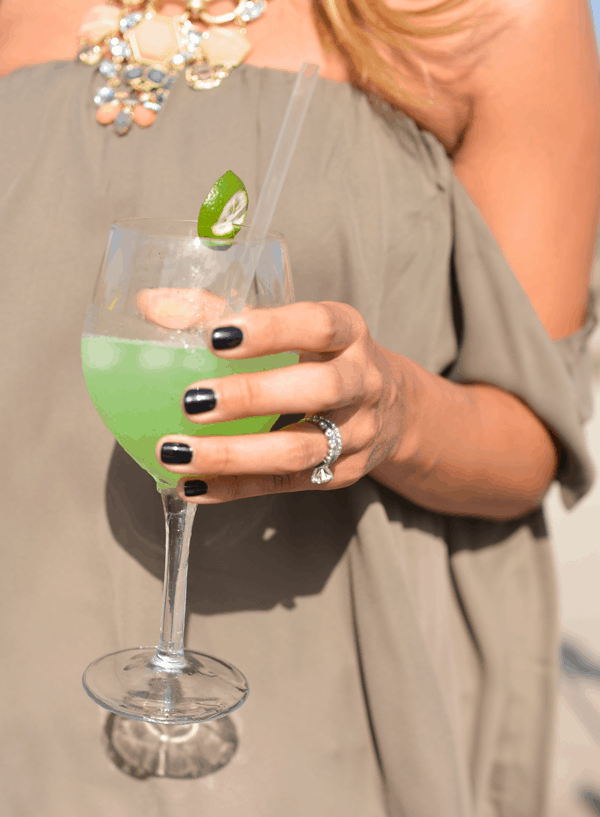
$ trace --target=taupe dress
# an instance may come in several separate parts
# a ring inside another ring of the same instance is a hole
[[[97,73],[78,63],[54,63],[17,70],[0,81],[0,206],[2,374],[2,533],[1,812],[8,817],[205,817],[545,817],[549,814],[558,658],[556,589],[553,563],[542,512],[504,523],[432,513],[365,478],[347,490],[281,495],[198,510],[190,565],[188,645],[232,661],[249,676],[250,699],[227,723],[234,751],[219,770],[179,780],[177,769],[117,769],[116,725],[81,690],[81,672],[92,659],[116,649],[157,642],[163,554],[162,509],[151,479],[116,447],[89,400],[80,368],[79,343],[84,314],[112,220],[129,216],[194,218],[207,189],[228,168],[243,178],[255,203],[295,77],[289,73],[244,66],[211,92],[194,92],[179,80],[154,126],[119,138],[93,119]],[[590,412],[584,349],[593,318],[580,333],[556,344],[549,340],[480,214],[454,176],[441,145],[407,118],[374,105],[352,88],[320,79],[272,226],[286,235],[298,299],[346,301],[360,310],[377,342],[448,378],[487,380],[519,395],[550,427],[563,447],[559,477],[567,506],[588,489],[593,474],[581,427]]]

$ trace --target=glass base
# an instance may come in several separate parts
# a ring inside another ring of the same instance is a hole
[[[235,710],[245,702],[249,691],[247,679],[235,667],[218,659],[195,651],[186,650],[179,662],[159,653],[155,647],[139,647],[113,653],[96,660],[88,666],[83,675],[83,686],[90,697],[99,705],[118,715],[152,723],[183,724],[199,723],[219,718]]]

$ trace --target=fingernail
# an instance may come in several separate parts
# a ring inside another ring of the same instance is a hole
[[[161,461],[167,464],[188,464],[191,462],[193,453],[191,448],[187,445],[182,443],[164,443],[161,448]]]
[[[208,489],[207,483],[201,480],[190,480],[184,483],[184,492],[185,496],[190,497],[200,496],[206,494]]]
[[[184,396],[184,406],[185,410],[188,414],[193,415],[209,411],[215,408],[216,404],[216,395],[212,389],[189,389]]]
[[[226,327],[220,327],[214,330],[212,334],[212,342],[213,348],[220,350],[223,349],[231,349],[240,345],[243,339],[243,335],[242,330],[237,327],[231,326]]]

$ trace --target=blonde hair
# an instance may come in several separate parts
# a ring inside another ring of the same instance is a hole
[[[436,15],[446,15],[470,0],[445,0],[417,10],[393,10],[382,0],[313,0],[313,12],[318,33],[327,52],[336,53],[342,57],[353,85],[396,106],[409,105],[421,107],[433,104],[433,100],[416,95],[403,86],[403,73],[411,75],[412,79],[430,84],[431,78],[427,68],[418,55],[431,56],[432,51],[425,46],[425,41],[474,29],[497,15],[477,16],[480,7],[456,20],[439,25],[428,25],[422,22]],[[440,55],[439,51],[435,54],[434,62],[447,62],[453,58],[461,57],[464,70],[466,57],[475,56],[486,37],[476,40],[473,36],[462,42],[454,54]]]

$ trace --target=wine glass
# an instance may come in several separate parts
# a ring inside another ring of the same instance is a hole
[[[248,697],[248,682],[242,673],[226,661],[184,648],[184,624],[189,545],[196,505],[182,500],[175,490],[179,477],[164,469],[155,457],[157,439],[167,434],[208,435],[233,435],[268,431],[278,418],[274,415],[200,426],[189,421],[181,410],[180,397],[191,382],[242,372],[264,371],[297,363],[298,355],[292,352],[244,360],[224,360],[211,353],[206,332],[207,324],[242,310],[291,304],[293,293],[284,237],[271,231],[264,242],[253,242],[247,228],[241,228],[235,239],[202,239],[197,236],[196,222],[153,219],[123,219],[112,226],[105,255],[87,315],[82,340],[82,364],[88,390],[101,419],[132,458],[155,478],[165,511],[166,547],[162,620],[158,646],[128,648],[97,659],[85,670],[82,684],[97,704],[121,716],[158,724],[195,724],[221,717],[236,710]]]

